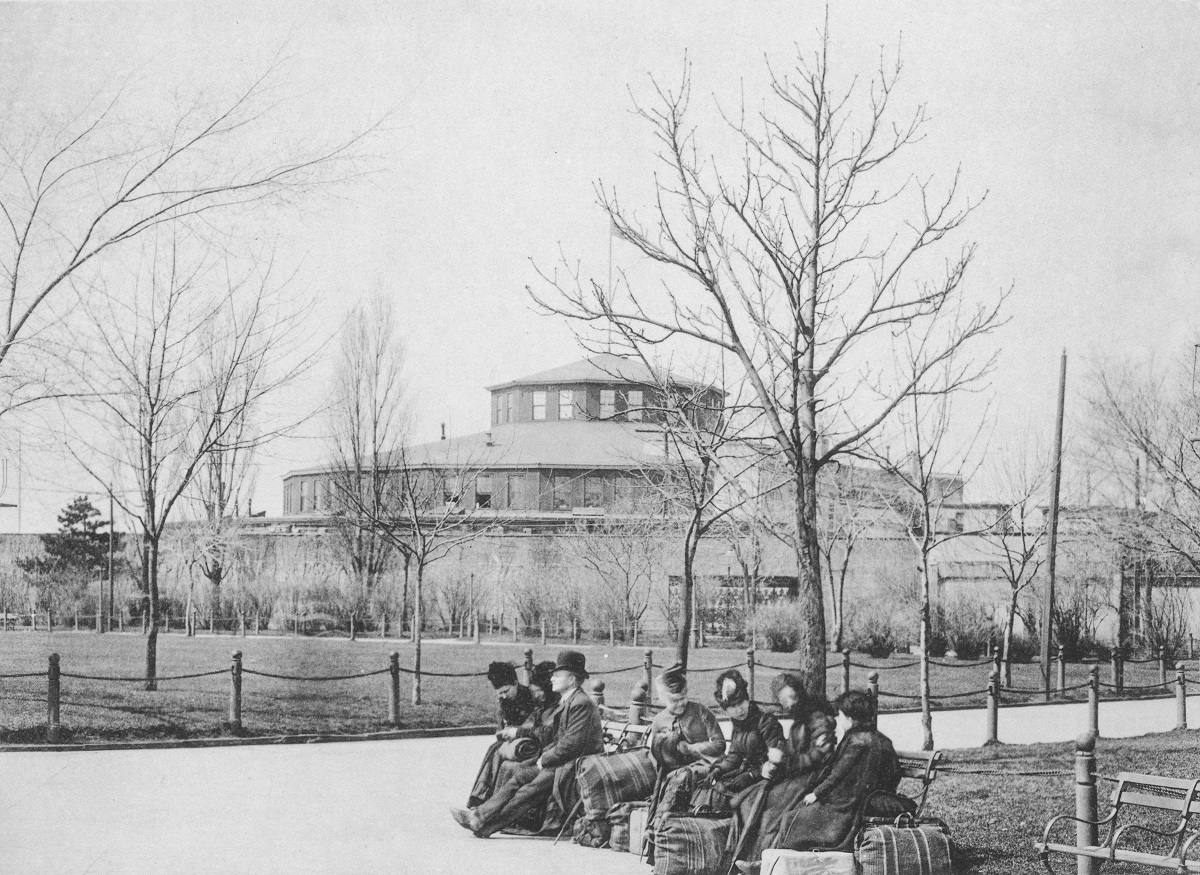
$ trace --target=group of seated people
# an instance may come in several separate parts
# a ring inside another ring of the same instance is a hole
[[[809,696],[799,678],[786,673],[773,679],[772,692],[782,718],[792,720],[786,736],[779,719],[751,701],[746,681],[738,670],[725,671],[716,680],[714,702],[733,726],[728,743],[714,711],[689,697],[686,670],[676,664],[657,677],[656,688],[663,706],[650,725],[648,745],[659,777],[650,810],[649,836],[669,818],[695,812],[698,791],[705,790],[706,805],[724,804],[733,820],[727,852],[742,872],[755,871],[764,848],[803,850],[839,848],[847,842],[863,801],[876,792],[894,793],[900,780],[899,764],[891,741],[875,729],[875,707],[869,692],[844,692],[832,705]],[[455,820],[481,838],[501,830],[534,834],[558,831],[571,816],[578,793],[573,788],[577,760],[604,750],[600,709],[581,688],[588,675],[583,654],[564,650],[555,662],[536,665],[528,688],[519,685],[512,665],[493,662],[488,674],[500,700],[500,732],[485,758],[466,808],[451,809]]]

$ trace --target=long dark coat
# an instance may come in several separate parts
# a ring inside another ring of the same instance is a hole
[[[782,728],[777,718],[763,711],[755,704],[751,702],[745,720],[731,720],[732,728],[729,749],[713,766],[714,772],[719,773],[722,785],[730,792],[740,792],[760,780],[762,766],[767,762],[769,749],[786,749]]]
[[[538,701],[527,686],[519,685],[513,697],[499,700],[497,715],[498,731],[510,726],[525,728],[531,723],[539,724],[542,716],[551,706]],[[488,799],[494,791],[508,776],[503,770],[505,762],[499,752],[505,740],[498,738],[486,751],[468,799],[468,807],[475,807]]]
[[[816,802],[799,807],[780,835],[777,847],[797,850],[836,849],[846,841],[854,825],[856,814],[863,801],[874,791],[895,792],[900,780],[899,763],[891,741],[884,735],[867,726],[852,726],[839,745],[833,759],[821,779],[811,791],[817,798]]]
[[[770,782],[758,782],[735,797],[735,827],[729,835],[733,847],[741,846],[740,859],[754,861],[760,859],[762,849],[776,846],[777,834],[785,816],[790,813],[815,784],[825,763],[833,754],[835,745],[834,720],[822,709],[814,708],[806,713],[792,715],[793,723],[788,735],[785,759]]]

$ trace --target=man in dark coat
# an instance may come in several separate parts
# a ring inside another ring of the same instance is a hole
[[[499,770],[503,760],[501,749],[505,741],[514,737],[517,729],[525,723],[534,711],[537,704],[529,688],[519,684],[514,666],[507,662],[496,661],[489,664],[487,676],[496,693],[498,701],[497,720],[497,739],[486,752],[469,797],[468,806],[477,806],[491,796],[498,783]]]
[[[842,736],[833,759],[818,783],[803,799],[791,822],[781,834],[777,847],[796,850],[835,849],[845,842],[854,826],[856,815],[864,801],[875,791],[894,793],[901,778],[898,759],[891,741],[873,727],[874,709],[869,693],[850,691],[841,695],[836,702],[838,731]]]
[[[514,768],[512,776],[484,803],[475,808],[451,809],[453,819],[479,837],[485,838],[526,818],[562,787],[574,785],[575,763],[580,757],[603,752],[603,732],[599,709],[581,687],[588,676],[584,654],[566,649],[560,653],[551,679],[553,690],[561,699],[553,714],[556,728],[553,740],[545,747],[535,762]]]

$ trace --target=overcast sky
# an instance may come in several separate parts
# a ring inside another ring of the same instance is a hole
[[[815,3],[418,3],[315,5],[61,3],[0,6],[0,93],[5,101],[57,107],[130,74],[148,93],[201,87],[226,96],[284,55],[281,83],[288,97],[278,137],[353,130],[390,111],[389,127],[371,145],[380,174],[280,225],[282,254],[321,300],[318,326],[332,326],[359,297],[379,288],[396,303],[408,348],[409,378],[421,402],[420,438],[434,438],[442,421],[456,434],[481,430],[488,420],[485,386],[580,358],[569,327],[531,312],[524,286],[537,281],[533,264],[552,266],[560,250],[601,276],[607,270],[608,225],[593,196],[597,179],[617,187],[625,204],[645,203],[655,167],[650,132],[631,112],[631,94],[648,97],[650,76],[676,81],[686,54],[694,66],[693,105],[720,145],[718,106],[762,103],[767,58],[781,68],[814,42],[824,7]],[[904,56],[900,101],[928,104],[927,138],[911,156],[914,170],[947,178],[961,165],[964,192],[987,198],[966,229],[980,247],[969,285],[982,296],[1012,286],[994,386],[1000,432],[1049,431],[1060,350],[1069,348],[1074,378],[1088,355],[1109,350],[1185,356],[1196,334],[1200,136],[1200,4],[1183,2],[955,3],[833,3],[830,12],[833,66],[838,76],[870,75],[883,51]],[[95,489],[56,460],[29,453],[24,460],[22,527],[46,531],[72,494]],[[303,437],[273,447],[262,456],[254,509],[280,511],[282,472],[319,461],[320,425],[313,421]],[[12,429],[4,435],[11,461],[6,502],[17,497]],[[16,512],[0,509],[0,530],[16,530]],[[323,391],[320,370],[302,388],[311,397]],[[633,256],[618,243],[613,254],[619,265]]]

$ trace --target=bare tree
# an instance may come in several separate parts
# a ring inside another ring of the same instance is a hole
[[[845,602],[846,586],[853,557],[862,540],[886,518],[891,516],[891,510],[878,488],[878,475],[874,472],[848,465],[825,468],[827,476],[820,478],[819,495],[824,506],[819,518],[818,545],[828,582],[833,630],[831,646],[834,651],[842,651],[846,622]]]
[[[617,235],[662,271],[646,288],[634,287],[624,273],[616,288],[585,280],[565,258],[561,275],[543,275],[552,289],[530,294],[545,311],[575,319],[583,326],[615,324],[647,344],[680,343],[727,352],[746,380],[762,420],[766,440],[790,477],[801,617],[799,667],[812,694],[825,693],[825,616],[818,535],[818,474],[827,464],[857,448],[916,393],[925,378],[971,337],[997,324],[1000,298],[975,309],[966,303],[963,281],[975,249],[968,243],[945,256],[940,245],[962,227],[973,207],[959,199],[957,176],[940,195],[928,177],[895,184],[898,158],[921,136],[925,110],[895,121],[891,103],[901,64],[884,65],[869,88],[835,89],[826,27],[815,54],[799,57],[793,71],[771,74],[771,105],[749,119],[744,112],[730,122],[744,152],[728,167],[700,147],[689,112],[690,74],[673,90],[654,83],[655,102],[636,108],[657,137],[665,174],[657,178],[651,218],[645,223],[619,203],[616,193],[601,184],[598,197]],[[916,373],[900,374],[882,369],[877,349],[903,337],[923,337],[925,354]],[[968,311],[967,319],[945,319]]]
[[[919,343],[910,341],[908,356],[910,372],[920,372],[919,391],[910,395],[895,424],[895,442],[887,446],[870,448],[870,455],[900,487],[893,505],[917,554],[921,591],[919,614],[920,688],[924,750],[933,750],[933,739],[929,674],[932,628],[933,554],[942,546],[962,536],[980,531],[957,513],[949,513],[947,505],[961,502],[962,487],[973,471],[972,455],[983,429],[983,419],[972,429],[963,430],[953,415],[954,394],[977,386],[989,374],[993,361],[959,363],[955,357],[949,357],[932,373],[921,365],[923,352]]]
[[[1011,652],[1015,621],[1021,610],[1021,599],[1034,582],[1046,558],[1045,548],[1048,535],[1041,504],[1049,470],[1048,458],[1026,445],[1020,445],[1010,452],[999,454],[998,481],[1004,491],[1005,509],[997,515],[996,523],[980,532],[980,537],[992,555],[992,564],[1009,587],[1002,646],[1003,684],[1011,687]]]
[[[662,528],[655,520],[643,518],[610,519],[594,522],[579,521],[573,539],[579,550],[578,555],[584,566],[591,571],[590,601],[598,608],[598,619],[616,624],[625,640],[630,639],[634,625],[639,623],[648,607],[655,569],[661,565],[660,546]]]
[[[483,535],[494,518],[490,511],[486,522],[472,498],[477,478],[487,470],[489,461],[487,448],[468,438],[445,440],[418,448],[403,447],[391,456],[381,480],[385,492],[378,504],[369,496],[347,492],[337,497],[351,508],[347,519],[360,520],[363,527],[379,533],[405,560],[415,574],[412,596],[412,638],[414,646],[413,705],[421,704],[421,680],[422,632],[424,620],[424,576],[430,566]]]
[[[356,308],[342,331],[328,411],[329,435],[328,459],[331,495],[317,498],[330,504],[334,515],[337,550],[345,573],[354,584],[364,604],[370,599],[392,560],[393,543],[380,528],[388,515],[384,504],[389,498],[388,466],[402,451],[411,423],[403,371],[404,355],[390,303],[379,294]],[[401,550],[404,566],[401,627],[407,615],[410,556]]]
[[[315,187],[347,178],[359,172],[358,150],[376,125],[339,140],[301,145],[305,138],[284,135],[271,127],[280,99],[276,66],[229,99],[217,104],[200,95],[177,94],[167,110],[153,117],[138,109],[149,96],[128,85],[64,109],[10,107],[0,145],[0,393],[0,413],[70,390],[60,386],[52,361],[61,361],[76,348],[54,334],[55,325],[68,313],[72,297],[63,292],[73,278],[92,279],[122,247],[159,227],[197,219],[212,229],[233,211],[255,206],[276,207]],[[289,144],[283,149],[263,144]]]
[[[301,321],[270,274],[270,264],[255,263],[239,274],[227,259],[215,260],[201,240],[176,233],[149,240],[137,265],[117,295],[102,284],[88,288],[95,293],[80,302],[90,321],[90,336],[95,348],[78,375],[92,402],[83,409],[115,442],[108,452],[79,437],[67,440],[76,459],[101,483],[113,467],[131,482],[131,494],[115,493],[116,500],[140,530],[142,549],[142,589],[148,600],[147,689],[156,689],[157,628],[159,621],[159,553],[163,534],[175,508],[214,452],[246,452],[282,429],[243,431],[249,412],[258,410],[267,398],[301,372],[308,358],[298,352]]]

